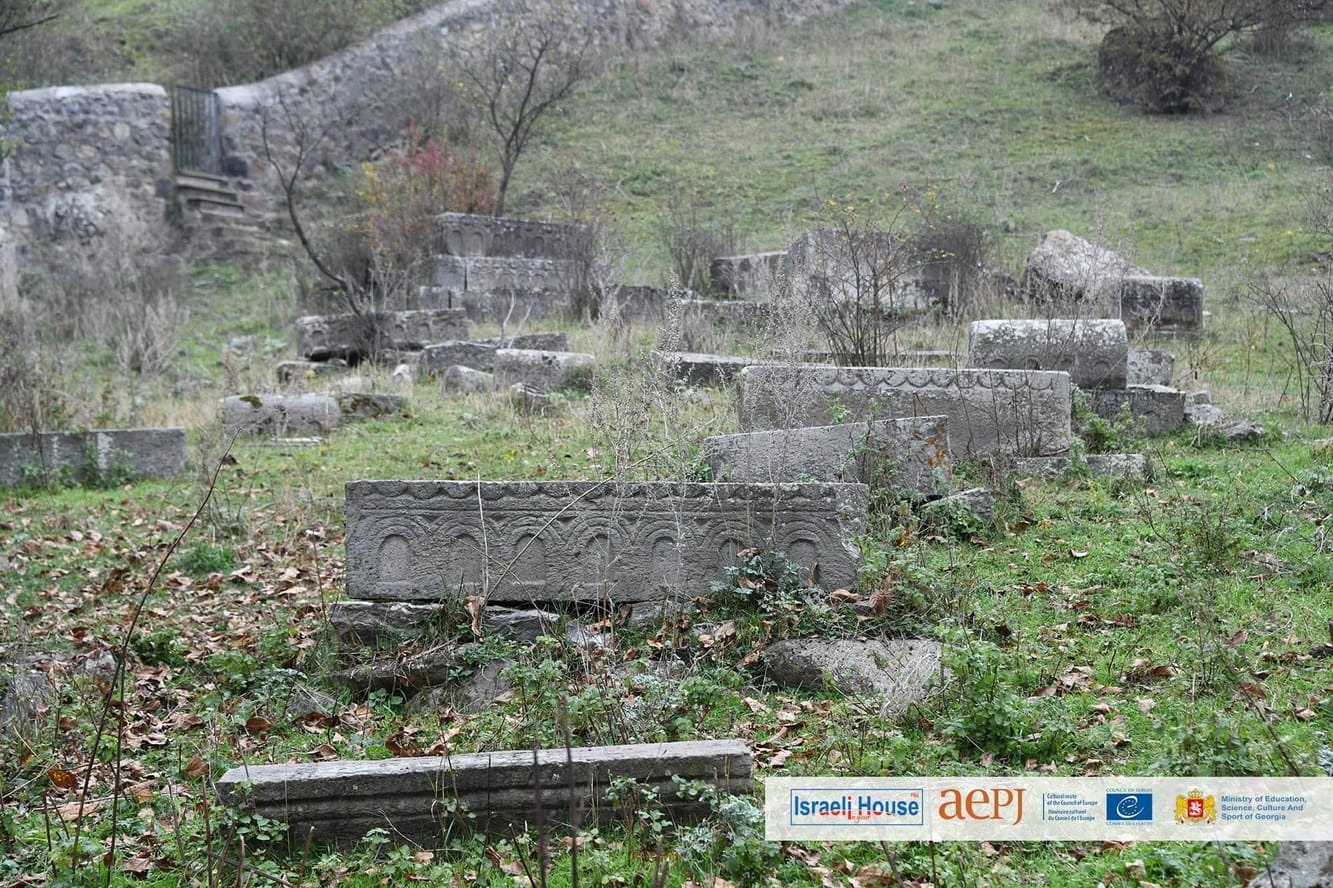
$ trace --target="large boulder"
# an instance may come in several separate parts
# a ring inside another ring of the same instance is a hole
[[[1029,297],[1039,301],[1087,302],[1096,305],[1109,307],[1118,303],[1122,282],[1126,276],[1147,274],[1114,251],[1063,230],[1053,230],[1045,234],[1028,258],[1025,268],[1022,289]]]

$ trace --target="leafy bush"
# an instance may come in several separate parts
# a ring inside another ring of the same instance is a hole
[[[944,667],[956,683],[957,694],[954,705],[940,721],[944,735],[951,740],[960,755],[967,756],[989,752],[997,758],[1018,762],[1030,757],[1049,759],[1065,754],[1076,739],[1072,721],[1057,699],[1027,697],[1020,687],[1021,672],[1014,669],[1012,657],[992,643],[970,638],[959,631],[946,639]]]

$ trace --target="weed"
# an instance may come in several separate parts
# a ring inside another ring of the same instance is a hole
[[[1051,698],[1027,697],[1020,683],[1024,672],[1015,668],[1014,653],[1005,651],[993,643],[976,639],[958,631],[946,631],[941,635],[945,641],[944,666],[958,690],[958,696],[950,708],[938,721],[944,735],[949,738],[960,755],[969,756],[989,753],[998,758],[1018,762],[1030,758],[1050,760],[1076,749],[1078,735],[1070,718],[1060,702]]]

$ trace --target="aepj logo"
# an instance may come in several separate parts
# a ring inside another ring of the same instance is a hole
[[[1152,821],[1152,793],[1119,793],[1107,792],[1106,799],[1107,821]]]

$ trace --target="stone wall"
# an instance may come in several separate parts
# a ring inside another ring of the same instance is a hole
[[[170,118],[167,91],[161,86],[143,83],[51,88],[10,93],[7,100],[10,116],[2,134],[14,149],[8,161],[8,199],[0,209],[0,228],[7,228],[20,270],[39,260],[33,252],[40,244],[48,262],[62,262],[96,248],[143,250],[162,249],[171,243],[172,229],[167,219],[171,191]]]
[[[12,115],[2,134],[14,145],[12,204],[0,209],[0,230],[7,229],[23,268],[36,261],[32,245],[44,243],[69,252],[87,252],[101,240],[114,249],[156,249],[167,245],[174,231],[166,221],[173,197],[168,92],[151,84],[116,84],[14,92],[7,98]],[[299,142],[290,123],[305,128],[308,168],[312,174],[347,168],[383,152],[401,139],[409,120],[430,120],[434,98],[425,86],[437,71],[442,49],[449,41],[472,38],[489,27],[493,0],[454,0],[389,27],[365,41],[308,66],[257,83],[216,90],[221,106],[224,175],[257,223],[281,219],[280,189],[263,147],[266,120],[275,157],[289,165]],[[748,28],[789,24],[861,2],[857,0],[595,0],[592,20],[598,42],[608,55],[650,49],[676,37],[717,38]]]

